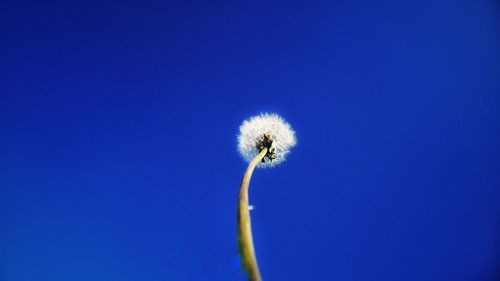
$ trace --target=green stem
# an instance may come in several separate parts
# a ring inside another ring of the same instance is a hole
[[[252,235],[250,215],[249,211],[248,192],[250,180],[256,165],[264,158],[268,151],[268,147],[264,147],[256,157],[250,162],[241,182],[239,198],[238,219],[238,243],[243,265],[248,273],[249,281],[261,281],[260,274],[255,254]]]

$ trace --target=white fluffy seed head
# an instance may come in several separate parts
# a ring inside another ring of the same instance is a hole
[[[240,153],[247,161],[251,161],[256,155],[258,155],[262,146],[268,146],[269,152],[263,160],[265,161],[256,165],[261,168],[272,167],[284,161],[291,148],[296,145],[296,140],[295,133],[289,124],[282,118],[278,115],[273,113],[263,113],[258,115],[254,116],[243,122],[239,129],[238,142],[238,148]]]

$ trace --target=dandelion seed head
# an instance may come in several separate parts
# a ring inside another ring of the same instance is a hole
[[[268,147],[269,153],[263,160],[265,161],[257,164],[257,167],[272,167],[284,161],[291,148],[296,145],[296,140],[295,133],[289,124],[283,118],[276,114],[272,113],[262,113],[245,120],[239,128],[238,143],[238,148],[240,153],[247,161],[251,161],[258,154],[263,147]]]

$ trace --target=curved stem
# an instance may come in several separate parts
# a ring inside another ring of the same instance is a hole
[[[252,235],[249,207],[248,198],[248,190],[251,177],[255,167],[265,156],[269,150],[265,146],[256,157],[250,162],[241,182],[239,198],[238,219],[238,243],[243,265],[247,271],[249,276],[249,281],[261,281],[260,274],[255,254]]]

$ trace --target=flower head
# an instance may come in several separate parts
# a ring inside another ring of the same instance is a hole
[[[238,148],[240,153],[247,161],[251,161],[264,147],[268,147],[268,152],[262,162],[257,165],[257,167],[272,167],[284,161],[291,147],[295,146],[296,142],[295,132],[291,128],[290,124],[278,115],[273,113],[263,113],[258,115],[254,116],[243,122],[239,129],[238,142]]]

